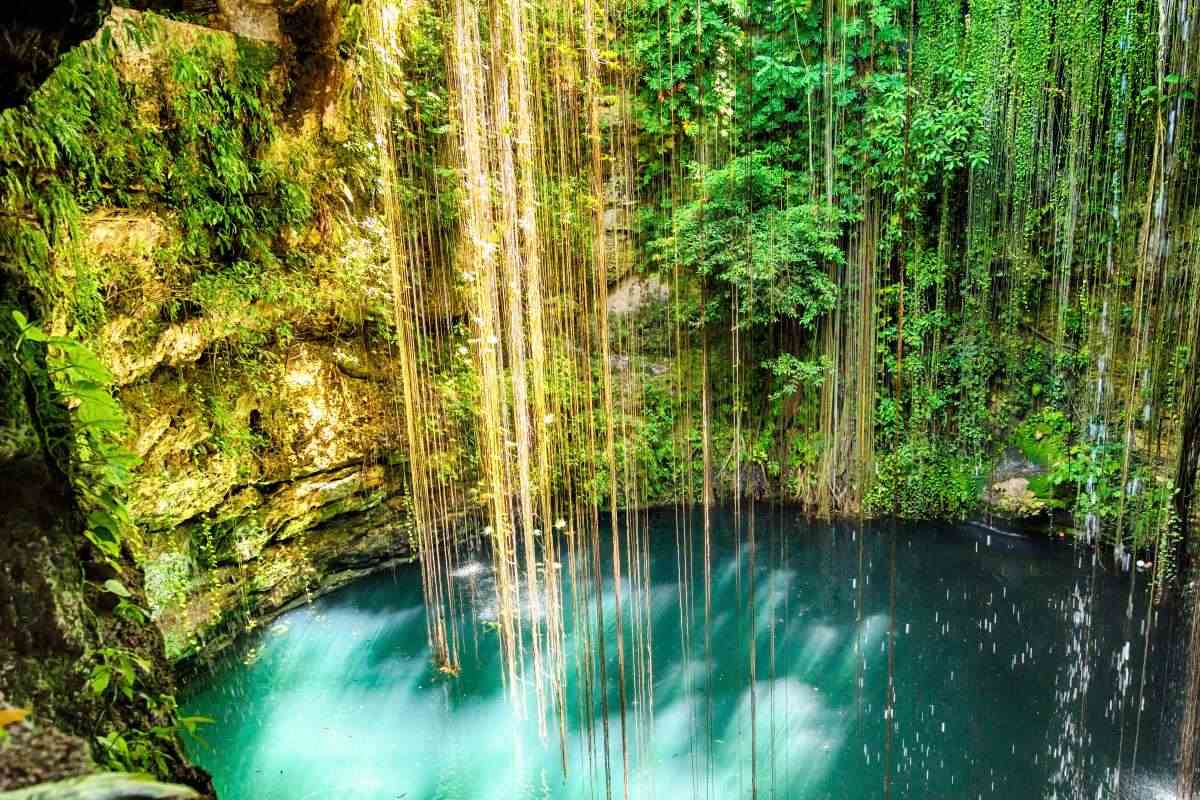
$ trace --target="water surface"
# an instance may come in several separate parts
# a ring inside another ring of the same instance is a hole
[[[518,721],[504,684],[494,625],[494,600],[486,556],[462,562],[453,579],[459,599],[462,670],[458,677],[442,677],[430,663],[418,567],[404,568],[365,579],[289,614],[243,642],[219,668],[192,687],[186,710],[215,718],[189,750],[212,773],[222,800],[591,798],[622,797],[627,770],[630,798],[920,799],[1169,797],[1170,697],[1164,651],[1169,620],[1147,621],[1143,579],[1111,574],[1083,548],[1005,536],[972,526],[815,524],[789,511],[715,515],[711,565],[711,619],[706,624],[701,531],[692,520],[690,558],[679,558],[677,515],[667,510],[647,517],[647,580],[623,584],[626,673],[626,759],[622,759],[612,570],[605,560],[603,594],[607,698],[579,692],[587,677],[576,660],[585,643],[598,652],[596,611],[585,587],[575,587],[589,614],[566,622],[569,679],[565,742],[552,720],[543,739],[533,713]],[[609,706],[608,769],[600,715]],[[521,686],[532,709],[532,679]]]

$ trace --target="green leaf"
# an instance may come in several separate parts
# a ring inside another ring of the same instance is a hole
[[[109,579],[104,582],[103,587],[106,591],[123,598],[127,598],[131,597],[131,593],[119,580],[113,579]]]
[[[13,310],[12,315],[14,320],[21,329],[22,335],[27,339],[31,341],[42,342],[47,342],[49,338],[40,327],[29,322],[25,316],[18,310]]]
[[[95,695],[102,695],[108,687],[111,679],[111,669],[105,665],[97,668],[93,671],[89,684],[91,689]]]
[[[97,509],[88,514],[87,521],[89,528],[95,531],[106,531],[114,542],[117,540],[121,527],[113,515],[104,509]]]
[[[179,716],[177,722],[190,734],[194,734],[198,727],[202,725],[210,725],[215,724],[215,719],[205,716]]]
[[[120,557],[120,549],[119,542],[109,533],[103,529],[100,529],[101,532],[91,530],[85,531],[84,535],[101,553],[110,558],[116,559]]]

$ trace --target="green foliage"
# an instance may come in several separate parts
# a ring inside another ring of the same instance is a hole
[[[205,316],[209,336],[228,342],[247,365],[259,365],[261,346],[273,337],[284,342],[293,332],[270,308],[284,306],[302,311],[313,308],[314,284],[294,265],[303,255],[284,241],[312,216],[313,179],[308,150],[282,148],[276,121],[284,97],[273,48],[213,33],[178,44],[152,13],[135,22],[107,26],[95,40],[72,50],[27,105],[0,113],[0,259],[14,266],[30,291],[21,300],[44,318],[66,318],[66,335],[49,337],[20,313],[17,355],[26,381],[35,391],[44,449],[72,481],[89,516],[88,537],[107,558],[119,558],[121,533],[129,524],[121,496],[135,460],[120,446],[125,433],[122,410],[108,389],[112,379],[98,354],[84,344],[105,318],[106,298],[118,278],[109,262],[94,263],[83,247],[83,215],[103,206],[166,210],[181,235],[155,256],[165,276],[188,277],[190,285],[172,289],[161,312],[169,321],[198,313]],[[255,448],[258,439],[243,426],[217,425],[219,445]]]
[[[716,333],[731,321],[760,335],[741,337],[741,352],[775,380],[768,395],[789,418],[779,421],[798,495],[806,497],[823,448],[850,449],[836,438],[854,430],[848,424],[835,436],[814,404],[834,375],[833,392],[876,380],[876,429],[884,451],[899,447],[910,431],[985,459],[998,429],[991,391],[1003,367],[986,318],[961,300],[968,290],[951,214],[970,173],[990,170],[993,151],[988,89],[977,64],[962,58],[960,8],[877,0],[864,6],[840,7],[755,0],[737,7],[715,0],[690,4],[663,0],[642,5],[628,18],[625,44],[638,76],[635,110],[642,176],[641,243],[645,262],[653,269],[680,275],[688,317]],[[855,345],[866,353],[839,355],[843,340],[822,335],[822,322],[833,321],[835,336],[853,340],[860,317],[876,339]],[[742,379],[760,380],[751,366]]]
[[[216,447],[219,452],[241,456],[249,456],[260,451],[269,445],[269,438],[261,431],[251,427],[248,414],[239,414],[231,403],[229,395],[233,393],[220,386],[210,386],[204,388],[202,396],[212,433],[206,443]],[[270,397],[270,390],[264,387],[261,391],[255,391],[256,396]],[[253,361],[242,361],[239,366],[252,364],[261,368],[261,362]],[[249,459],[239,458],[243,462]],[[244,374],[238,377],[248,377]]]
[[[435,396],[444,413],[430,416],[424,422],[429,440],[444,445],[432,454],[434,472],[447,481],[463,481],[479,474],[481,457],[476,428],[476,423],[480,400],[479,376],[470,353],[470,338],[466,328],[461,326],[455,330],[444,354],[423,353],[422,357],[440,365],[435,372]],[[567,375],[565,371],[550,370],[550,375],[564,381]]]
[[[763,363],[774,377],[779,388],[771,394],[771,399],[776,400],[794,395],[801,390],[812,390],[820,387],[832,368],[828,358],[823,357],[816,360],[803,360],[789,353],[783,353]]]
[[[247,259],[261,263],[272,262],[271,237],[283,227],[304,222],[312,212],[307,189],[291,180],[285,172],[287,165],[264,160],[264,148],[276,135],[272,109],[281,102],[269,77],[275,56],[269,48],[238,39],[236,54],[228,54],[215,40],[204,39],[189,49],[171,47],[167,52],[169,73],[163,98],[164,136],[150,139],[157,152],[151,151],[140,178],[150,180],[165,203],[181,212],[185,258],[214,259],[234,264]]]
[[[131,526],[124,500],[124,493],[137,458],[123,446],[126,421],[120,405],[111,392],[112,375],[92,351],[71,337],[47,335],[39,326],[29,322],[21,312],[13,311],[12,316],[20,331],[13,353],[34,390],[38,402],[33,414],[39,419],[46,452],[70,480],[87,515],[86,537],[106,559],[120,559],[122,537]]]
[[[795,175],[769,164],[761,153],[731,160],[728,164],[703,176],[702,198],[681,209],[676,220],[679,261],[703,279],[708,278],[714,294],[705,313],[707,320],[720,318],[730,307],[736,308],[739,325],[765,325],[792,319],[808,329],[837,304],[837,288],[830,276],[831,267],[843,263],[844,257],[838,246],[840,216],[835,209],[803,200],[805,184]]]
[[[156,615],[162,611],[179,603],[185,599],[192,571],[192,560],[186,552],[168,551],[159,555],[143,566],[146,599],[151,611]]]
[[[656,383],[648,383],[640,411],[637,428],[634,436],[635,468],[645,484],[639,495],[644,504],[653,505],[670,502],[683,492],[683,466],[680,462],[678,442],[676,441],[679,411],[676,399],[667,389]]]
[[[736,22],[736,7],[728,0],[649,0],[633,6],[627,23],[629,56],[638,66],[638,83],[633,111],[634,121],[645,135],[641,140],[648,149],[644,159],[648,167],[641,175],[644,183],[660,176],[674,159],[689,161],[695,151],[684,143],[712,128],[719,117],[727,112],[728,67],[736,57],[741,37]]]
[[[775,442],[776,430],[774,421],[776,417],[772,415],[767,418],[750,438],[745,449],[745,461],[760,468],[763,475],[772,480],[778,479],[782,473],[782,466],[775,457]]]
[[[71,479],[88,514],[88,537],[107,558],[119,558],[121,533],[130,524],[121,498],[135,459],[123,449],[124,415],[108,388],[113,380],[99,357],[82,342],[104,317],[105,264],[91,264],[80,246],[82,214],[100,206],[171,208],[181,231],[181,243],[163,256],[172,272],[195,275],[187,296],[176,294],[165,310],[169,318],[179,317],[182,298],[226,327],[221,333],[239,347],[255,347],[276,330],[256,308],[274,303],[310,302],[311,286],[281,273],[279,237],[311,216],[310,190],[296,164],[267,155],[278,136],[274,120],[283,95],[272,71],[277,55],[269,48],[240,40],[205,35],[185,48],[169,43],[154,15],[143,15],[143,23],[106,28],[96,40],[73,50],[26,106],[0,112],[0,258],[15,265],[33,292],[33,303],[47,313],[65,306],[68,335],[49,336],[18,312],[18,360],[37,397],[45,449]],[[167,43],[148,56],[152,76],[129,80],[125,50],[145,48],[161,39]]]
[[[192,529],[191,541],[193,554],[197,563],[204,569],[212,569],[218,566],[222,562],[229,550],[230,546],[231,531],[225,526],[220,525],[205,516]]]
[[[977,472],[969,461],[930,441],[913,438],[878,459],[875,481],[864,499],[864,509],[871,514],[886,515],[894,513],[900,517],[914,519],[963,519],[978,506],[980,483]]]
[[[201,726],[215,723],[213,719],[204,716],[180,715],[175,698],[170,695],[141,695],[151,718],[164,720],[162,724],[151,725],[148,730],[125,727],[113,727],[107,733],[97,737],[99,760],[110,769],[126,772],[150,774],[162,779],[171,777],[178,764],[174,753],[178,752],[179,737],[185,733],[196,739],[200,739],[197,732]]]
[[[114,709],[136,707],[140,717],[150,723],[146,729],[136,728],[117,718],[111,718],[107,733],[96,736],[98,760],[110,769],[152,774],[159,778],[169,778],[179,765],[179,736],[184,733],[194,736],[199,726],[212,723],[211,718],[180,715],[175,696],[154,690],[152,678],[154,666],[149,660],[127,647],[103,646],[94,653],[86,685],[90,694],[107,703],[107,714],[113,714]]]
[[[445,163],[444,150],[451,143],[450,100],[446,68],[447,29],[451,23],[446,13],[435,4],[418,0],[397,13],[389,33],[395,36],[394,47],[381,46],[367,38],[358,7],[351,12],[346,29],[345,47],[360,65],[350,97],[355,107],[347,110],[347,114],[358,114],[371,103],[371,85],[374,81],[383,92],[391,110],[390,127],[394,152],[405,154],[398,165],[404,172],[392,188],[397,194],[402,214],[411,214],[411,225],[418,226],[423,215],[429,215],[448,231],[456,225],[459,212],[460,175]],[[372,137],[361,142],[366,158],[360,160],[362,197],[373,197],[379,190],[378,146]],[[454,257],[447,247],[452,237],[441,237],[443,242],[431,246],[428,256],[440,266]]]
[[[283,100],[272,72],[276,54],[265,46],[207,36],[186,48],[167,45],[163,64],[154,59],[155,74],[135,82],[127,78],[122,49],[146,47],[164,35],[154,15],[143,15],[140,22],[105,28],[97,39],[72,50],[27,105],[0,113],[0,258],[16,266],[45,308],[56,307],[65,296],[73,325],[91,331],[103,318],[104,273],[80,249],[82,214],[101,205],[175,208],[183,239],[178,257],[207,269],[224,264],[260,271],[275,264],[275,240],[285,228],[305,222],[312,214],[308,185],[295,179],[295,165],[266,158],[276,134],[273,112]]]
[[[970,74],[953,67],[938,65],[921,88],[909,85],[903,73],[877,74],[864,79],[864,87],[867,93],[862,136],[849,135],[842,140],[843,146],[866,166],[866,175],[878,190],[893,198],[910,218],[916,219],[922,203],[932,199],[931,189],[944,178],[966,168],[979,169],[986,166],[988,157],[981,121],[981,110],[971,103],[973,78]]]
[[[201,35],[182,44],[151,15],[141,15],[137,23],[110,24],[92,41],[70,51],[25,106],[0,111],[0,260],[16,279],[0,324],[9,361],[16,366],[44,453],[69,481],[87,520],[85,534],[99,557],[119,567],[132,528],[124,498],[136,458],[123,447],[128,435],[124,414],[111,389],[113,380],[92,338],[122,292],[123,265],[95,259],[85,246],[85,215],[110,207],[145,210],[161,217],[178,236],[154,258],[171,291],[161,311],[163,322],[199,313],[238,353],[291,332],[264,309],[275,303],[311,308],[312,282],[297,277],[304,253],[293,245],[295,231],[313,217],[314,172],[308,151],[285,147],[277,125],[285,89],[274,49],[219,35]],[[97,739],[96,758],[110,768],[169,775],[175,767],[177,733],[202,721],[179,717],[173,698],[156,690],[152,664],[116,635],[92,654],[86,689],[102,704],[109,731]],[[119,632],[147,624],[148,612],[124,583],[113,577],[93,587],[113,610],[110,622]],[[231,448],[243,445],[232,426],[222,432]],[[145,730],[130,727],[128,713],[150,722]]]
[[[1079,523],[1079,533],[1110,544],[1119,544],[1138,553],[1153,553],[1159,558],[1173,558],[1173,542],[1179,531],[1173,500],[1176,492],[1173,482],[1159,474],[1153,465],[1127,456],[1119,442],[1077,442],[1066,450],[1066,456],[1052,465],[1048,480],[1057,488],[1075,497],[1071,509]],[[1171,581],[1173,564],[1165,562],[1159,571],[1160,581]]]
[[[96,696],[122,695],[128,700],[132,700],[139,681],[138,676],[149,674],[151,667],[150,662],[128,648],[104,647],[97,652],[97,662],[92,668],[88,681],[89,690]]]
[[[171,762],[165,748],[174,742],[176,730],[172,727],[156,727],[150,731],[112,729],[107,733],[96,738],[101,762],[110,769],[125,772],[143,773],[166,777],[171,776]]]
[[[1065,413],[1057,408],[1048,408],[1024,420],[1014,433],[1013,440],[1023,456],[1033,463],[1048,469],[1063,462],[1067,455],[1068,443],[1073,434],[1073,425]]]
[[[1091,517],[1096,520],[1099,527],[1108,527],[1107,523],[1115,521],[1119,512],[1122,492],[1121,477],[1123,458],[1123,449],[1120,445],[1109,442],[1077,442],[1068,449],[1066,458],[1054,465],[1049,477],[1051,484],[1057,488],[1073,493],[1075,497],[1074,511],[1082,521]]]
[[[1171,558],[1174,548],[1169,543],[1179,532],[1173,501],[1176,493],[1174,482],[1155,474],[1154,470],[1145,468],[1135,470],[1125,487],[1125,507],[1122,512],[1124,525],[1123,534],[1135,552],[1152,552],[1157,549],[1161,558]],[[1169,584],[1173,579],[1174,563],[1163,563],[1159,579]]]
[[[147,611],[133,601],[132,594],[122,582],[114,578],[105,581],[100,585],[101,590],[116,597],[117,602],[113,612],[117,618],[137,624],[145,624],[148,619]]]

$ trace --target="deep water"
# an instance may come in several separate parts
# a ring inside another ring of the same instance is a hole
[[[755,547],[749,545],[750,516],[714,515],[711,642],[706,655],[701,530],[693,521],[693,560],[680,562],[674,512],[650,513],[650,591],[624,584],[630,798],[903,798],[907,799],[1169,797],[1172,687],[1164,647],[1172,621],[1161,613],[1147,626],[1144,577],[1114,574],[1082,547],[1006,536],[972,526],[815,524],[787,510],[754,514]],[[374,575],[285,616],[244,641],[220,667],[192,685],[186,711],[215,719],[188,749],[212,773],[222,800],[549,798],[605,798],[602,726],[587,726],[588,704],[577,701],[580,622],[568,620],[569,707],[564,779],[557,731],[552,724],[544,744],[534,721],[517,722],[506,696],[493,624],[494,605],[486,556],[457,565],[462,667],[459,677],[441,677],[430,663],[418,567]],[[623,797],[611,568],[604,564],[612,797]],[[650,609],[653,681],[638,684],[633,609]],[[692,566],[690,637],[685,653],[679,599],[680,564]],[[889,664],[894,683],[894,708],[888,709]],[[1144,691],[1142,660],[1150,632]]]

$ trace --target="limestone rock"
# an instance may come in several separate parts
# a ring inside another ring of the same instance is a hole
[[[610,315],[618,316],[636,313],[652,304],[665,302],[669,297],[669,287],[656,276],[628,276],[615,285],[608,293],[608,310]]]
[[[985,489],[983,499],[986,505],[996,512],[1007,516],[1023,518],[1038,516],[1049,509],[1047,502],[1036,494],[1031,487],[1031,479],[1044,474],[1047,470],[1026,458],[1016,448],[1008,448],[992,472],[992,479]]]
[[[0,790],[45,780],[54,780],[90,770],[90,758],[80,740],[107,732],[100,725],[121,730],[146,730],[171,723],[163,711],[138,700],[126,703],[118,696],[98,697],[84,688],[99,647],[119,648],[135,654],[148,666],[138,677],[138,690],[152,696],[175,693],[174,677],[163,657],[163,642],[154,624],[115,617],[95,586],[113,567],[92,561],[71,498],[64,493],[60,476],[52,475],[41,461],[0,464],[0,492],[5,498],[5,512],[0,517],[0,694],[0,706],[14,705],[29,710],[33,723],[24,718],[6,726],[7,742],[0,742]],[[177,779],[211,792],[208,776],[187,765],[175,743],[164,739],[161,745]],[[138,604],[143,603],[137,573],[132,568],[118,574]]]
[[[1043,512],[1047,507],[1045,501],[1041,500],[1029,487],[1029,479],[1022,477],[1013,477],[1003,481],[993,483],[989,491],[991,503],[997,510],[1010,515],[1020,517],[1034,516]]]
[[[80,222],[81,259],[53,258],[51,268],[64,286],[74,283],[73,264],[87,264],[104,307],[87,328],[87,344],[108,367],[130,426],[126,444],[141,460],[127,489],[127,504],[136,529],[125,540],[143,572],[148,604],[175,654],[234,616],[249,620],[336,583],[345,576],[409,555],[401,477],[406,471],[388,468],[402,457],[387,327],[393,305],[383,225],[348,187],[335,205],[326,197],[313,217],[275,231],[271,247],[290,256],[276,276],[279,292],[249,294],[199,280],[223,275],[232,266],[214,252],[211,260],[184,247],[180,210],[155,198],[132,197],[129,208],[95,207]],[[219,0],[203,13],[207,27],[115,7],[104,26],[116,47],[116,69],[131,85],[130,97],[150,127],[173,124],[161,105],[175,90],[170,53],[202,44],[213,58],[235,65],[247,52],[270,61],[271,107],[278,129],[256,156],[281,171],[298,170],[310,178],[340,159],[320,118],[338,97],[344,5],[334,0]],[[49,576],[40,583],[0,563],[0,578],[22,587],[21,600],[0,612],[50,621],[20,631],[16,638],[58,637],[61,650],[83,652],[87,643],[71,632],[86,610],[73,605],[79,594],[46,584],[64,571],[34,552],[28,566]],[[0,452],[19,457],[39,449],[23,429],[0,430]],[[49,329],[62,334],[74,326],[68,292],[43,314]],[[449,269],[424,276],[439,296],[457,297]],[[428,312],[446,316],[461,313],[451,300]],[[57,541],[40,548],[49,555],[70,544]],[[282,46],[264,47],[240,41],[238,36]]]
[[[8,797],[10,791],[44,782],[85,775],[96,770],[87,743],[81,738],[64,733],[52,725],[25,718],[3,726],[4,735],[0,739],[0,798]],[[6,710],[2,695],[0,695],[0,715]]]
[[[244,630],[269,621],[280,612],[386,566],[413,560],[411,521],[399,502],[393,500],[375,505],[364,513],[345,514],[284,541],[271,541],[263,547],[255,558],[239,563],[196,571],[176,602],[158,609],[158,622],[165,635],[168,658],[178,661],[214,655]]]
[[[278,3],[271,0],[217,0],[221,26],[239,36],[281,44],[283,40]]]
[[[602,220],[609,285],[625,279],[633,263],[633,223],[636,206],[636,200],[627,180],[622,175],[613,175],[605,182],[603,202],[605,207]]]

